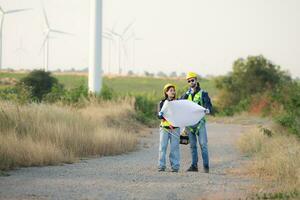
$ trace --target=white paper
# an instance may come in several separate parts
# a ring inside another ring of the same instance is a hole
[[[166,100],[161,110],[163,113],[163,117],[173,125],[171,126],[178,127],[183,127],[196,125],[205,115],[205,108],[191,101],[187,100],[180,100],[168,101]]]

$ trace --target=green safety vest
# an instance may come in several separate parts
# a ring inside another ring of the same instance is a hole
[[[199,92],[195,94],[194,99],[192,99],[192,94],[189,94],[188,99],[189,100],[194,102],[202,106],[203,106],[202,91],[201,89]]]
[[[194,97],[195,98],[192,98],[192,94],[189,94],[188,99],[189,100],[194,102],[201,106],[205,105],[204,104],[202,97],[203,90],[201,90],[195,94]],[[195,133],[199,134],[199,129],[200,129],[202,125],[204,125],[206,121],[205,117],[203,118],[202,118],[198,124],[192,127],[188,127],[189,130],[193,133]]]

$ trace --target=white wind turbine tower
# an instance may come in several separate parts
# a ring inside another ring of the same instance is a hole
[[[1,22],[0,27],[0,71],[2,68],[2,57],[3,53],[2,49],[3,35],[3,30],[4,20],[6,15],[12,14],[25,11],[30,10],[32,9],[20,9],[12,10],[4,11],[0,5]]]
[[[89,91],[90,93],[99,94],[101,90],[102,86],[102,76],[101,72],[102,64],[102,0],[90,0],[90,31],[89,58],[89,79],[88,83],[89,87]]]
[[[49,51],[50,39],[52,39],[51,34],[52,33],[68,35],[72,35],[73,34],[69,33],[54,29],[52,29],[49,23],[49,22],[45,8],[43,3],[42,2],[42,6],[45,23],[45,27],[46,27],[44,35],[45,35],[45,37],[43,43],[41,47],[41,51],[44,47],[44,69],[47,73],[48,70],[49,62]]]

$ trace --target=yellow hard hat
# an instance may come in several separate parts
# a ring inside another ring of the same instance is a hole
[[[174,87],[176,91],[176,86],[173,84],[168,83],[168,84],[165,85],[163,89],[163,92],[166,93],[168,88],[173,87]]]
[[[197,78],[198,75],[196,73],[192,72],[188,72],[187,76],[186,77],[187,80],[191,78]]]

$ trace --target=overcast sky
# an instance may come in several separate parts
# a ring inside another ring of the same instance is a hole
[[[215,75],[224,74],[230,71],[234,60],[240,57],[262,54],[285,70],[289,70],[294,77],[300,77],[300,0],[104,0],[104,19],[103,26],[105,30],[114,27],[116,32],[122,32],[128,24],[135,20],[135,24],[126,36],[130,36],[135,33],[138,38],[143,39],[135,42],[135,62],[133,62],[133,42],[129,41],[127,45],[128,57],[125,63],[125,71],[130,69],[141,72],[145,71],[156,72],[160,70],[168,73],[172,71],[183,72],[192,70],[202,75],[210,74]],[[50,60],[49,69],[53,70],[58,68],[65,69],[73,68],[80,69],[88,66],[89,0],[44,0],[50,24],[53,28],[72,33],[76,36],[53,35],[50,45]],[[39,0],[0,0],[0,4],[4,10],[24,8],[31,8],[35,10],[5,16],[3,43],[3,65],[7,67],[32,69],[41,67],[43,62],[43,54],[39,52],[43,41],[44,21]],[[117,37],[112,48],[111,71],[117,72]],[[104,70],[107,71],[109,60],[109,40],[103,40],[103,47],[105,52],[103,56]],[[20,47],[23,42],[24,51],[15,51]]]

